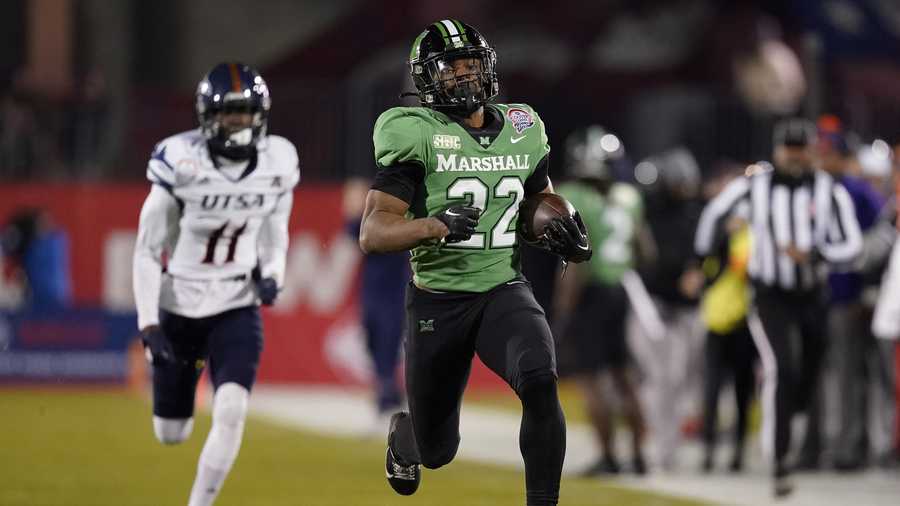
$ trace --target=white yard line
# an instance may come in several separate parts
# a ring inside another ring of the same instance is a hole
[[[757,506],[772,504],[787,506],[894,506],[900,503],[900,472],[871,471],[859,474],[838,474],[829,472],[796,476],[797,490],[790,499],[776,502],[771,499],[771,484],[758,452],[748,452],[748,471],[741,475],[730,475],[722,471],[708,476],[695,471],[701,452],[698,444],[686,444],[679,456],[684,470],[673,473],[652,472],[646,477],[640,478],[624,475],[611,481],[624,487],[704,500],[717,504]],[[371,437],[384,439],[385,434],[375,430],[376,418],[370,398],[358,391],[324,387],[309,388],[257,386],[251,397],[251,412],[255,415],[285,426],[341,437]],[[522,463],[518,445],[519,416],[508,412],[479,406],[463,405],[460,430],[462,437],[458,458],[499,465],[521,468]],[[573,473],[587,466],[594,457],[594,440],[587,426],[569,422],[567,434],[567,451],[564,472]],[[622,439],[620,454],[627,457],[627,439]],[[723,467],[727,462],[723,452],[719,464]]]

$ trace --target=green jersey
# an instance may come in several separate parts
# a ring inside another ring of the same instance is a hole
[[[550,151],[543,122],[529,106],[522,104],[490,104],[485,112],[501,122],[503,127],[487,136],[471,133],[444,113],[422,107],[398,107],[387,110],[376,121],[373,137],[376,163],[380,169],[399,164],[421,166],[423,177],[410,204],[408,217],[418,218],[433,215],[451,205],[469,204],[482,210],[476,233],[469,240],[447,244],[422,244],[412,250],[411,263],[416,285],[423,288],[445,291],[484,292],[519,275],[520,269],[515,229],[519,203],[524,199],[526,181]]]
[[[605,196],[590,185],[580,182],[568,182],[558,187],[556,192],[565,197],[578,210],[588,230],[588,234],[591,239],[594,252],[589,264],[589,281],[607,284],[614,284],[620,281],[624,272],[634,266],[634,246],[637,231],[643,219],[643,203],[639,192],[631,185],[623,183],[614,183]]]

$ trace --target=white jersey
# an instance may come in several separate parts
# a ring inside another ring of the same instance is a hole
[[[872,321],[872,330],[875,336],[884,339],[900,339],[900,241],[895,241],[887,269],[884,274]]]
[[[259,143],[257,156],[250,160],[236,163],[224,159],[212,160],[205,139],[199,129],[182,133],[165,139],[156,146],[147,167],[147,177],[154,185],[142,209],[134,263],[134,287],[140,329],[157,323],[159,307],[187,317],[202,317],[220,313],[226,310],[258,303],[252,280],[252,273],[258,266],[262,277],[273,277],[280,287],[283,282],[287,241],[287,225],[292,203],[292,190],[299,180],[297,152],[292,143],[282,137],[269,135]],[[166,273],[161,275],[163,254],[166,259]]]

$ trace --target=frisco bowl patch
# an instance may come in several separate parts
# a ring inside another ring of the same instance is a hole
[[[528,111],[518,108],[510,108],[506,113],[508,118],[512,123],[517,133],[520,134],[528,128],[534,126],[534,118]]]

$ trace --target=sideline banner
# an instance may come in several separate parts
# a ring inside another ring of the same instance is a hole
[[[98,309],[70,309],[47,314],[14,313],[0,312],[0,380],[55,382],[69,380],[107,382],[124,382],[128,376],[127,357],[127,347],[136,334],[133,315],[111,314]]]
[[[260,382],[294,383],[367,384],[370,376],[370,366],[359,322],[356,301],[361,253],[355,240],[345,235],[341,207],[341,187],[337,185],[301,185],[295,192],[285,286],[275,307],[263,309],[266,342],[259,374]],[[0,224],[5,224],[13,212],[28,207],[45,209],[55,224],[69,235],[74,310],[55,316],[62,319],[91,314],[78,328],[54,324],[43,327],[41,338],[55,343],[42,359],[62,378],[78,379],[88,376],[64,372],[73,370],[59,354],[67,350],[79,353],[101,353],[112,342],[125,346],[136,334],[131,278],[131,260],[140,209],[148,190],[149,184],[22,185],[0,186]],[[11,377],[1,368],[4,360],[13,377],[25,379],[23,361],[32,359],[9,347],[4,351],[0,345],[0,377]],[[98,354],[97,369],[109,372],[101,377],[112,378],[126,374],[127,360]],[[8,295],[22,293],[9,264],[0,257],[0,291]],[[499,379],[479,364],[473,369],[470,385],[477,387],[504,387]],[[98,322],[104,318],[129,324],[132,332],[117,332],[113,336]],[[0,298],[0,311],[13,315],[20,302],[11,296]],[[90,359],[78,367],[90,369]]]

